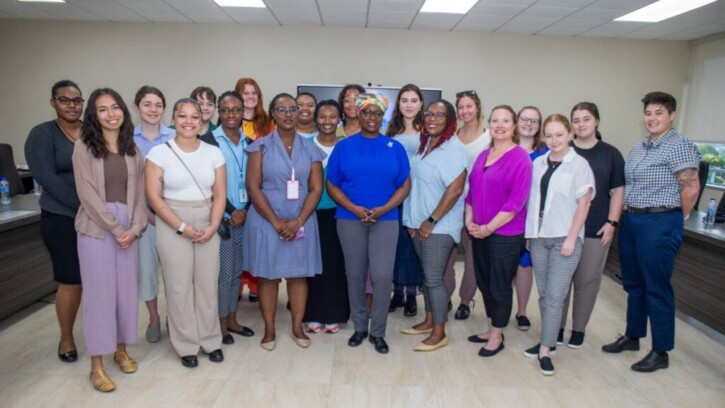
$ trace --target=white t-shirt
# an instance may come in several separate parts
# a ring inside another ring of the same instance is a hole
[[[490,130],[486,129],[482,134],[468,144],[462,143],[456,133],[456,137],[465,148],[468,160],[468,172],[462,197],[466,197],[468,193],[470,172],[474,165],[478,157],[484,150],[489,148],[491,140]]]
[[[318,141],[316,136],[314,137],[308,138],[308,140],[312,140],[315,144],[316,145],[328,155],[322,160],[322,164],[323,168],[326,168],[328,163],[329,158],[336,145],[330,146],[325,146],[323,145]]]
[[[164,185],[162,194],[164,198],[182,201],[196,201],[212,198],[212,189],[215,179],[215,170],[225,164],[225,160],[219,148],[209,144],[201,142],[196,151],[188,153],[181,150],[173,139],[168,142],[190,170],[204,193],[203,197],[194,180],[179,159],[169,148],[166,144],[157,145],[150,150],[146,158],[162,168]]]

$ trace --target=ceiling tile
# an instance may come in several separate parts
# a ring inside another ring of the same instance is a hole
[[[631,11],[627,10],[609,9],[604,9],[594,8],[588,7],[577,12],[568,17],[570,18],[595,19],[605,19],[611,21],[617,18],[627,14]]]
[[[463,17],[461,14],[438,13],[418,13],[410,28],[415,29],[447,30],[451,30]]]
[[[130,10],[145,17],[150,21],[155,22],[191,22],[191,20],[168,5],[161,0],[114,0],[117,2],[128,8]]]
[[[279,25],[279,23],[270,12],[269,9],[263,8],[241,8],[236,7],[232,8],[224,8],[224,11],[236,22],[241,24],[264,25]]]
[[[648,26],[648,23],[628,22],[616,22],[612,21],[592,29],[581,34],[581,36],[594,37],[615,38]]]
[[[151,21],[146,18],[130,10],[126,7],[112,0],[65,0],[68,2],[76,6],[84,9],[91,13],[95,14],[108,21],[144,22]]]
[[[387,12],[371,9],[368,16],[367,27],[372,28],[396,28],[407,29],[410,25],[417,13],[416,11],[387,11]]]
[[[26,3],[22,3],[12,0],[5,0],[0,3],[0,10],[18,18],[25,19],[58,19],[58,17],[45,10],[35,7],[35,5]]]
[[[723,19],[718,21],[700,26],[662,37],[662,39],[669,40],[692,40],[704,37],[710,35],[725,32],[725,19]]]
[[[367,14],[366,10],[355,11],[347,10],[339,10],[321,9],[323,25],[327,26],[358,27],[365,27]]]
[[[321,11],[330,10],[367,10],[368,6],[368,0],[317,0],[317,4],[319,5]]]
[[[536,6],[553,7],[568,7],[579,8],[587,6],[597,2],[595,0],[539,0],[536,2]]]
[[[526,33],[533,34],[559,21],[559,18],[515,17],[503,26],[497,29],[496,32],[505,33]]]
[[[168,5],[178,12],[185,16],[193,22],[202,23],[213,23],[217,22],[228,23],[232,23],[233,21],[224,10],[227,9],[219,6],[211,0],[162,0]]]
[[[562,18],[570,15],[578,11],[578,8],[556,7],[547,7],[539,6],[537,2],[537,4],[533,6],[528,8],[518,15],[521,17],[550,18]]]
[[[517,4],[489,4],[480,2],[472,8],[467,15],[476,14],[480,15],[484,14],[502,16],[513,16],[518,14],[522,11],[526,9],[529,5]]]
[[[485,15],[473,14],[467,14],[464,18],[454,29],[454,31],[469,31],[492,32],[504,24],[512,18],[511,16]]]
[[[370,10],[381,11],[401,12],[405,11],[410,12],[417,12],[420,8],[422,4],[422,0],[370,0]]]
[[[520,5],[529,6],[535,3],[538,0],[479,0],[477,6],[484,4],[508,5]]]
[[[587,31],[593,28],[606,23],[607,20],[574,19],[564,19],[536,33],[542,35],[576,35]]]
[[[638,9],[653,3],[658,0],[598,0],[592,7],[599,9],[627,10],[627,13]]]

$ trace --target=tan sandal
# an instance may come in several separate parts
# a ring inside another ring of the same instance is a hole
[[[130,357],[126,351],[118,351],[114,353],[114,360],[119,366],[122,372],[128,374],[136,372],[138,366],[136,362],[132,359]]]
[[[90,371],[90,379],[92,384],[95,389],[101,392],[107,393],[113,391],[116,387],[114,383],[108,378],[103,368],[98,369]],[[94,374],[98,375],[98,380],[93,378]]]

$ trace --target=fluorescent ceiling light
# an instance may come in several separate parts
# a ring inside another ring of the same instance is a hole
[[[440,13],[463,14],[467,13],[479,0],[426,0],[420,11],[424,13]]]
[[[65,3],[65,0],[17,0],[20,2],[28,2],[47,3]]]
[[[266,6],[262,0],[214,0],[219,6],[224,7],[237,7],[258,8],[266,8]]]
[[[649,22],[656,23],[714,2],[718,0],[660,0],[656,2],[615,19],[614,21],[645,22]]]

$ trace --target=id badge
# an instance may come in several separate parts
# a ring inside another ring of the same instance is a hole
[[[300,199],[299,198],[299,181],[297,180],[288,180],[287,183],[287,199],[294,200]]]
[[[296,232],[294,240],[304,239],[305,237],[305,230],[303,225],[297,232]]]
[[[240,182],[238,187],[239,193],[239,198],[241,203],[243,204],[247,202],[248,201],[248,197],[246,188],[244,182]]]

